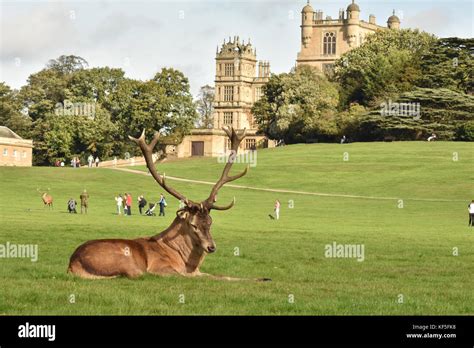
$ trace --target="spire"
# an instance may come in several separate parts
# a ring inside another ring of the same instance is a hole
[[[393,14],[394,16],[396,12],[394,8],[393,10]]]

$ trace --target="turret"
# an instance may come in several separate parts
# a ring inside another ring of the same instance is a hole
[[[389,17],[387,22],[388,28],[393,29],[399,29],[400,27],[400,20],[395,14],[395,10],[393,10],[393,12],[392,16]]]
[[[358,5],[353,0],[351,4],[347,7],[347,35],[349,44],[351,47],[356,45],[356,41],[359,33],[359,21],[360,9]]]
[[[308,2],[306,6],[302,9],[302,23],[301,27],[302,31],[301,33],[302,43],[304,47],[308,47],[307,46],[310,42],[311,41],[313,28],[312,29],[313,21],[314,11],[310,4],[308,0]]]

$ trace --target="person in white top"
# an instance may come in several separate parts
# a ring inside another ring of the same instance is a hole
[[[437,136],[433,133],[430,137],[428,137],[427,141],[431,142],[432,141],[436,140]]]
[[[469,225],[467,226],[474,226],[474,201],[473,199],[469,205],[468,204],[469,220]]]
[[[95,164],[97,168],[99,165],[99,157],[96,157],[95,160]]]
[[[91,168],[93,163],[94,157],[91,155],[93,154],[89,155],[88,160],[88,167]]]
[[[274,219],[279,220],[279,216],[280,208],[281,205],[279,200],[278,199],[275,201],[274,208],[275,216],[271,215],[273,214],[268,214],[271,220],[276,220]]]
[[[281,205],[279,200],[277,199],[275,202],[275,216],[277,220],[279,220],[279,216],[280,208]]]
[[[120,195],[117,197],[115,197],[116,202],[117,206],[117,215],[121,215],[121,209],[123,204],[123,200],[122,195],[118,194]]]

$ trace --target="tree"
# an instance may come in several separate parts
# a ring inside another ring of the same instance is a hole
[[[201,87],[198,96],[198,100],[194,103],[196,103],[196,107],[199,115],[199,118],[197,126],[200,128],[209,129],[213,127],[213,105],[215,93],[215,88],[207,85]]]
[[[88,64],[86,60],[81,57],[72,55],[62,55],[56,59],[50,60],[47,65],[47,68],[56,72],[64,75],[73,73],[73,72],[87,68]]]
[[[474,91],[474,78],[473,74],[474,68],[474,39],[448,38],[442,38],[433,43],[427,53],[422,56],[421,69],[421,75],[417,84],[421,87],[430,88],[447,88],[456,91],[467,93]]]
[[[411,90],[421,77],[421,58],[426,55],[432,45],[436,40],[434,36],[417,30],[403,29],[401,30],[380,30],[368,36],[366,41],[360,46],[344,54],[336,62],[334,80],[340,83],[341,101],[341,107],[346,108],[353,102],[366,106],[373,106],[378,104],[381,99],[395,97],[398,93]]]
[[[307,66],[302,66],[291,72],[271,76],[268,83],[263,88],[263,97],[253,105],[252,112],[260,130],[271,139],[283,140],[287,143],[330,140],[334,139],[337,132],[335,113],[338,102],[338,91],[335,84],[330,82],[314,68]]]
[[[0,124],[9,128],[22,137],[26,138],[30,138],[31,124],[31,119],[26,115],[21,112],[21,103],[19,99],[16,91],[11,90],[9,86],[2,82],[0,82]]]
[[[394,102],[414,105],[419,104],[420,114],[415,116],[403,113],[397,113],[386,115],[382,114],[379,108],[363,112],[356,117],[357,121],[356,127],[352,127],[350,135],[352,139],[360,141],[381,141],[388,137],[398,140],[418,140],[425,139],[434,132],[440,140],[457,140],[472,141],[472,125],[474,121],[474,96],[445,89],[436,89],[416,88],[411,91],[402,93]]]

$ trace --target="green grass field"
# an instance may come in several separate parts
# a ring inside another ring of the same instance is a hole
[[[395,142],[391,143],[328,144],[298,145],[259,151],[257,166],[234,184],[254,187],[334,194],[336,196],[317,196],[292,193],[278,193],[223,187],[218,200],[222,204],[236,197],[236,206],[228,211],[212,213],[214,221],[212,232],[218,251],[207,257],[200,270],[208,273],[240,277],[271,277],[273,282],[230,282],[199,278],[145,276],[138,279],[84,280],[66,274],[70,254],[85,240],[104,238],[131,238],[156,234],[168,226],[174,217],[179,202],[168,196],[167,217],[116,216],[114,196],[127,191],[132,193],[135,213],[137,196],[143,193],[149,201],[156,200],[162,191],[151,177],[108,169],[34,168],[0,168],[1,195],[0,206],[0,243],[37,244],[40,249],[38,262],[17,258],[0,258],[0,314],[131,315],[261,314],[267,315],[474,314],[474,227],[468,228],[467,204],[474,198],[474,143]],[[176,161],[160,165],[167,175],[215,182],[224,166],[210,158]],[[362,263],[353,258],[325,258],[325,244],[364,244],[365,258]],[[91,195],[89,215],[71,215],[66,212],[66,202],[71,197],[77,198],[84,187]],[[195,201],[208,197],[210,186],[168,180],[170,184]],[[50,188],[55,200],[54,210],[43,209],[37,187]],[[282,200],[281,219],[275,222],[268,217],[276,198]],[[370,199],[341,197],[337,194],[374,197]],[[348,161],[343,161],[344,151],[350,156]],[[241,256],[233,255],[237,246]],[[293,209],[288,207],[290,199],[294,204]],[[234,171],[245,166],[239,163]],[[70,303],[71,294],[76,303]]]

